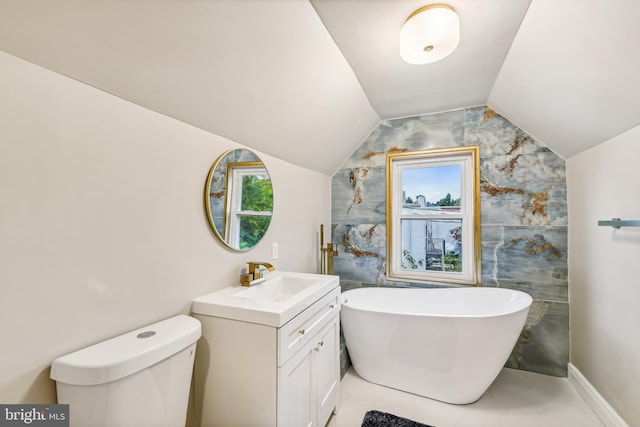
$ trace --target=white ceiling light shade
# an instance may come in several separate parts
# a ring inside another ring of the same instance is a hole
[[[453,52],[459,44],[460,24],[459,17],[451,6],[444,4],[432,4],[416,10],[408,17],[400,32],[400,56],[406,62],[412,64],[428,64],[444,58]]]

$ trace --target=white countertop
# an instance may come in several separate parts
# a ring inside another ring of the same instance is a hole
[[[273,271],[264,274],[266,281],[251,287],[244,287],[239,284],[222,289],[197,298],[193,300],[191,310],[194,314],[211,316],[262,324],[279,328],[308,307],[324,295],[339,285],[339,276],[277,271]],[[290,283],[296,283],[297,291],[290,295],[280,293],[279,297],[271,298],[267,295],[271,292],[269,288],[285,282]]]

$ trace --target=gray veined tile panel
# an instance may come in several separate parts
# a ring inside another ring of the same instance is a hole
[[[563,226],[567,226],[567,210],[566,201],[567,193],[564,184],[557,186],[553,186],[540,192],[532,193],[524,191],[492,196],[482,191],[481,198],[481,222],[483,226],[492,225],[506,225]]]
[[[514,156],[534,153],[537,152],[549,152],[549,149],[535,140],[526,133],[492,110],[485,107],[480,110],[474,107],[467,115],[465,123],[465,128],[464,141],[465,145],[479,145],[482,153],[482,157],[488,157],[504,155],[510,155]]]
[[[567,367],[569,355],[569,329],[568,325],[569,313],[568,303],[543,301],[535,300],[530,309],[528,318],[516,345],[505,366],[550,375],[563,377],[567,376]]]
[[[342,279],[364,282],[380,282],[384,281],[386,254],[386,226],[378,224],[345,224],[332,227],[333,241],[338,243],[338,256],[334,258],[334,271],[339,274]]]
[[[375,223],[384,224],[386,220],[386,173],[384,167],[361,167],[350,169],[341,169],[332,178],[332,224],[357,223]]]
[[[484,119],[485,115],[485,111],[489,108],[485,106],[476,106],[474,107],[469,107],[464,110],[464,123],[465,127],[469,127],[481,123]],[[502,117],[498,115],[497,117]]]
[[[515,157],[507,156],[499,156],[481,159],[481,202],[482,224],[527,225],[567,225],[565,161],[549,151]]]
[[[513,227],[487,226],[482,228],[482,267],[483,285],[488,286],[496,286],[520,290],[528,293],[535,299],[540,299],[564,302],[568,302],[567,263],[567,227]]]
[[[553,153],[548,151],[529,154],[490,156],[482,156],[481,173],[484,179],[499,187],[526,187],[529,192],[540,191],[552,185],[557,185],[566,183],[565,161]]]
[[[459,147],[464,145],[464,110],[457,110],[441,113],[383,121],[369,136],[345,164],[346,168],[384,166],[387,152],[421,151],[430,149]]]

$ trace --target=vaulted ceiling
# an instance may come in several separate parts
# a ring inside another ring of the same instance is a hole
[[[133,102],[295,164],[330,175],[335,172],[381,120],[487,104],[566,159],[640,124],[640,2],[636,0],[452,0],[448,2],[461,16],[461,41],[455,53],[435,64],[415,66],[404,63],[398,54],[398,32],[410,12],[431,2],[412,0],[160,0],[1,0],[0,5],[0,49]]]

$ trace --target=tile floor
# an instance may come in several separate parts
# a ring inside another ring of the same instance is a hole
[[[566,378],[559,378],[505,368],[487,391],[477,402],[467,405],[453,405],[444,403],[370,383],[362,379],[350,368],[342,380],[342,390],[341,407],[338,413],[329,420],[327,427],[359,427],[366,411],[376,409],[437,427],[602,427],[603,425]]]

